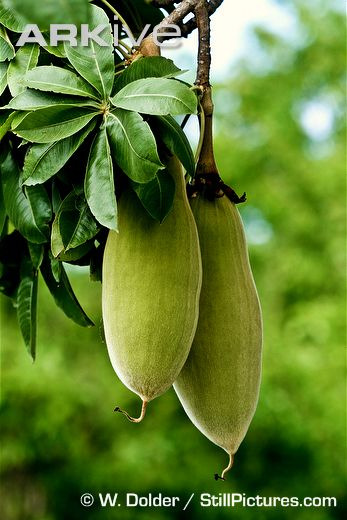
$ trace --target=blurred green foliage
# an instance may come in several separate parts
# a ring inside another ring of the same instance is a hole
[[[343,344],[345,327],[344,258],[344,130],[342,82],[344,78],[343,13],[331,9],[326,1],[285,1],[295,13],[300,37],[295,43],[257,27],[251,56],[234,67],[230,80],[216,88],[217,122],[216,153],[222,176],[238,191],[248,193],[248,203],[240,208],[248,230],[251,258],[264,313],[265,339],[263,382],[258,409],[248,434],[237,455],[235,466],[225,483],[213,481],[213,475],[226,464],[226,455],[201,435],[187,419],[172,390],[151,404],[147,419],[138,426],[111,412],[117,404],[136,414],[140,401],[124,388],[112,371],[99,327],[87,330],[78,328],[58,310],[43,284],[39,289],[38,358],[34,365],[25,351],[10,302],[2,298],[1,326],[2,336],[2,454],[2,520],[106,520],[116,518],[164,519],[181,517],[183,513],[175,509],[114,510],[97,506],[83,509],[78,499],[82,493],[115,492],[162,493],[187,499],[192,492],[238,492],[253,496],[337,496],[339,508],[256,509],[257,519],[274,519],[325,520],[342,518],[345,487],[344,378]],[[323,103],[333,113],[333,125],[325,138],[316,138],[304,129],[301,118],[308,103]],[[100,285],[88,282],[88,273],[76,273],[72,278],[78,296],[91,316],[100,324]],[[253,509],[201,509],[196,498],[185,515],[195,519],[253,518]]]

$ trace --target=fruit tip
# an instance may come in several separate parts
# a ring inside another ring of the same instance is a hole
[[[140,423],[144,418],[146,414],[146,410],[148,402],[148,401],[143,400],[142,403],[141,413],[139,417],[137,418],[131,417],[127,412],[123,410],[119,407],[115,407],[114,412],[118,412],[123,414],[130,422],[136,423]]]

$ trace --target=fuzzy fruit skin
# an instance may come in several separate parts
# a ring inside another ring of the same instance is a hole
[[[123,193],[119,205],[119,234],[113,231],[109,232],[103,260],[103,282],[102,303],[105,334],[110,359],[116,373],[123,383],[145,401],[149,401],[162,394],[173,384],[186,360],[193,340],[197,324],[202,274],[200,250],[196,226],[187,197],[182,167],[177,158],[171,158],[167,167],[177,186],[172,209],[161,225],[147,214],[135,194],[129,191]]]
[[[261,310],[250,266],[242,221],[234,204],[225,196],[212,202],[199,196],[190,201],[198,229],[201,251],[204,277],[202,285],[198,326],[189,357],[174,386],[176,392],[187,414],[196,427],[213,442],[223,448],[232,456],[236,452],[246,433],[257,406],[261,374],[262,330]]]

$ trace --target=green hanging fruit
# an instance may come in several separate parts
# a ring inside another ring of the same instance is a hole
[[[199,234],[204,277],[201,291],[198,327],[188,359],[174,386],[176,392],[188,416],[198,429],[210,440],[224,449],[230,456],[229,466],[222,473],[223,480],[226,472],[231,468],[233,457],[246,433],[257,406],[261,372],[262,330],[261,310],[249,262],[245,237],[242,222],[236,207],[226,196],[210,201],[198,194],[191,203]]]
[[[167,169],[174,179],[176,188],[173,207],[162,224],[152,219],[145,211],[134,192],[129,190],[122,194],[119,205],[119,234],[113,231],[109,232],[103,260],[103,281],[102,302],[105,336],[111,363],[118,376],[127,387],[141,397],[143,404],[140,419],[134,419],[124,412],[129,419],[135,422],[142,420],[148,402],[166,391],[174,382],[187,358],[196,329],[202,273],[200,251],[196,226],[187,197],[182,167],[176,157],[169,160]]]

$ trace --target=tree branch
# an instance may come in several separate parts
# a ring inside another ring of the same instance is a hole
[[[181,29],[181,36],[186,37],[197,28],[197,22],[195,17],[186,22],[185,24],[179,24],[179,25]],[[208,7],[208,13],[211,17],[222,4],[224,0],[209,0]]]
[[[199,32],[199,39],[198,60],[196,84],[204,88],[210,86],[210,71],[211,61],[210,38],[210,20],[208,10],[207,0],[200,0],[195,10],[195,17]]]
[[[201,0],[184,0],[174,9],[175,10],[161,22],[158,27],[158,34],[162,30],[166,28],[170,24],[178,24],[183,21],[186,15],[193,11],[199,2]]]

